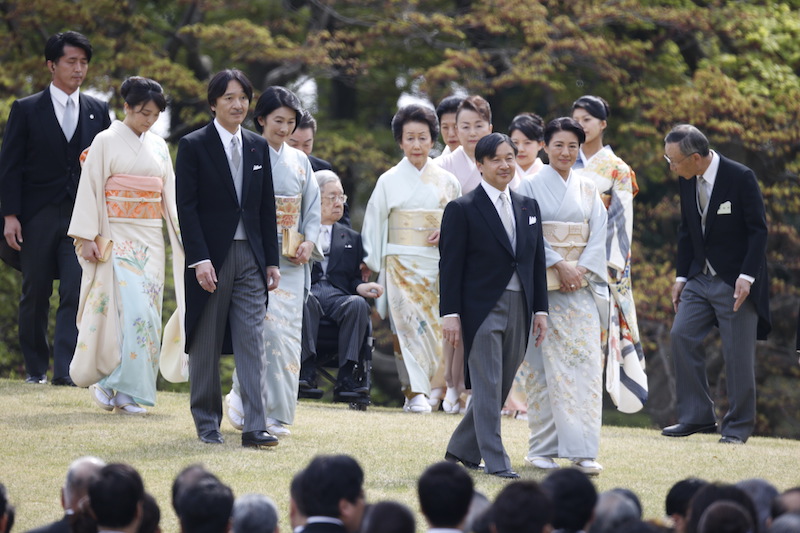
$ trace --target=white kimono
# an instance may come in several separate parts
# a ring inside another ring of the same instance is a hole
[[[528,456],[559,457],[574,459],[594,459],[598,456],[602,402],[602,360],[601,335],[607,328],[609,299],[607,283],[605,246],[607,213],[593,182],[574,170],[566,181],[548,164],[533,179],[524,181],[516,192],[536,199],[540,206],[543,224],[552,221],[589,224],[590,233],[587,244],[578,261],[578,266],[586,267],[588,286],[570,294],[557,290],[549,291],[548,335],[539,349],[529,340],[525,363],[528,374],[526,381],[530,435]],[[562,260],[562,256],[545,242],[547,267]]]
[[[425,227],[407,228],[418,232],[423,238],[439,228],[442,213],[447,203],[460,196],[461,187],[454,176],[433,163],[431,158],[421,172],[406,158],[383,174],[378,180],[368,203],[362,227],[362,237],[366,263],[372,272],[381,272],[379,280],[386,288],[384,295],[375,303],[382,318],[389,316],[400,343],[403,366],[408,375],[404,386],[412,392],[430,395],[430,381],[438,369],[442,342],[438,297],[439,251],[437,245],[410,245],[390,242],[389,221],[393,211],[403,212],[426,211],[433,215]]]
[[[482,180],[482,176],[475,163],[465,152],[461,145],[456,150],[449,154],[440,156],[434,160],[440,167],[452,174],[457,178],[461,186],[461,195],[466,194],[476,188]]]

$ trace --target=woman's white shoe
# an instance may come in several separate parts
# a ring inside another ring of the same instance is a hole
[[[112,401],[115,408],[116,408],[116,412],[127,415],[142,416],[146,414],[147,410],[136,403],[132,397],[124,393],[117,392]]]
[[[417,394],[410,399],[406,398],[405,404],[403,408],[405,412],[415,413],[420,414],[431,413],[432,410],[427,398],[424,394]]]
[[[113,411],[114,407],[113,401],[114,399],[114,391],[111,389],[107,389],[97,384],[94,384],[89,387],[93,400],[97,406],[106,411]]]
[[[560,467],[552,458],[539,456],[529,457],[525,456],[524,461],[525,463],[539,469],[546,470],[558,469]]]
[[[592,459],[577,459],[573,461],[573,467],[579,470],[585,474],[590,476],[599,475],[603,468],[598,462]]]

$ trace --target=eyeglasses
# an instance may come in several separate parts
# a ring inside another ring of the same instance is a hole
[[[692,152],[679,161],[675,162],[670,157],[665,154],[663,156],[670,166],[676,166],[676,167],[686,160],[686,159],[699,152]]]
[[[343,195],[331,195],[323,196],[322,199],[325,200],[330,203],[334,203],[338,201],[342,203],[346,203],[348,198],[347,195],[341,194]]]

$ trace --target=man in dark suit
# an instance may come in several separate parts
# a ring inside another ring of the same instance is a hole
[[[455,347],[463,341],[466,360],[466,379],[474,394],[466,414],[450,439],[445,459],[460,462],[468,468],[477,469],[483,457],[486,473],[506,478],[517,478],[502,444],[500,428],[500,412],[523,358],[530,333],[538,346],[544,339],[547,329],[547,309],[546,269],[539,206],[535,200],[511,192],[507,187],[515,172],[516,147],[506,135],[493,133],[480,140],[475,149],[476,163],[482,174],[482,185],[446,206],[442,220],[440,243],[440,313],[443,318],[443,337]]]
[[[315,172],[321,170],[332,170],[332,166],[329,162],[311,155],[317,130],[317,123],[315,119],[308,111],[304,111],[300,120],[295,129],[290,135],[288,140],[288,144],[293,147],[304,152],[307,155],[312,167]]]
[[[672,290],[672,301],[676,315],[671,334],[673,361],[675,372],[678,424],[664,428],[662,435],[680,437],[700,432],[711,433],[716,431],[715,412],[706,377],[703,340],[716,323],[719,328],[727,374],[727,388],[730,407],[721,424],[721,443],[743,444],[754,429],[756,410],[754,363],[756,339],[765,339],[770,330],[769,283],[766,262],[767,226],[763,201],[756,177],[750,169],[710,150],[707,138],[694,126],[683,124],[675,127],[665,138],[665,153],[671,169],[680,176],[681,225],[678,234],[677,278]]]
[[[252,84],[240,70],[225,70],[216,74],[208,85],[208,101],[215,116],[214,122],[180,139],[176,165],[177,206],[186,258],[185,280],[186,300],[186,342],[189,364],[191,410],[200,440],[207,443],[223,443],[220,427],[222,412],[219,360],[227,326],[230,331],[235,362],[238,369],[245,417],[241,445],[256,448],[278,445],[277,439],[266,432],[265,391],[262,385],[266,365],[263,326],[267,303],[267,291],[276,288],[280,279],[275,204],[268,145],[264,138],[242,128],[252,96]]]
[[[301,506],[307,517],[302,533],[354,533],[359,531],[364,514],[365,502],[363,487],[363,471],[357,461],[348,455],[316,456],[303,471],[299,481]]]
[[[308,386],[313,379],[313,366],[320,320],[325,316],[331,318],[339,327],[339,368],[334,393],[335,397],[346,399],[368,391],[356,383],[353,374],[369,326],[370,310],[365,298],[377,298],[383,294],[383,287],[375,282],[362,282],[360,266],[364,255],[360,234],[340,223],[346,198],[339,177],[331,171],[320,171],[316,173],[321,196],[321,227],[318,245],[324,255],[324,260],[313,265],[311,276],[312,287],[305,307],[303,340],[304,346],[302,376]]]
[[[59,279],[59,301],[53,343],[53,385],[73,385],[68,372],[77,341],[76,317],[79,298],[81,272],[72,241],[67,234],[81,170],[79,160],[81,152],[90,145],[96,134],[110,126],[109,108],[106,103],[79,92],[92,56],[92,48],[87,38],[80,33],[69,31],[51,36],[45,46],[45,60],[52,77],[51,85],[41,92],[14,102],[10,111],[0,154],[0,210],[3,214],[5,245],[18,252],[22,274],[22,289],[19,307],[19,337],[27,374],[26,383],[46,383],[51,350],[47,337],[49,301],[55,279]]]

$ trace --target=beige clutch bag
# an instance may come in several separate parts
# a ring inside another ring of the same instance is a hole
[[[282,255],[288,258],[293,258],[296,256],[299,245],[303,243],[305,239],[303,234],[291,228],[284,228],[282,231],[282,249],[281,251]]]
[[[554,267],[550,267],[546,269],[547,287],[548,291],[556,290],[560,290],[561,284],[560,276],[557,269]],[[580,286],[585,288],[588,284],[587,279],[582,277]],[[578,261],[567,261],[567,264],[577,268]]]
[[[99,261],[104,263],[110,260],[113,249],[113,241],[100,235],[97,235],[94,240],[99,250],[100,254]],[[82,248],[83,240],[79,240],[75,250],[80,255]]]

